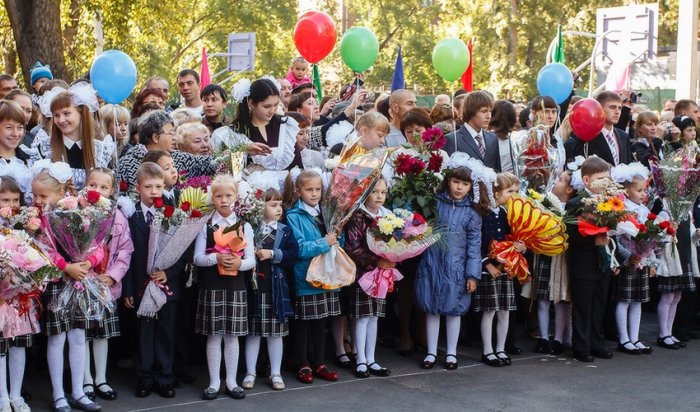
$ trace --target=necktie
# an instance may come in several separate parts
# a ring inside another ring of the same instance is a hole
[[[615,139],[613,131],[606,133],[606,139],[610,148],[615,164],[615,165],[619,164],[619,156]]]
[[[485,158],[486,151],[483,138],[480,133],[475,136],[475,140],[477,144],[481,157],[481,158]]]
[[[153,214],[149,209],[146,214],[146,217],[147,225],[151,225],[153,221]]]

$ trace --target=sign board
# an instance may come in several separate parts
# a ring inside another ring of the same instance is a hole
[[[611,29],[620,31],[608,34],[600,46],[596,59],[596,65],[610,65],[614,60],[623,59],[630,61],[642,62],[655,59],[657,52],[658,30],[658,4],[647,4],[597,9],[596,28],[596,35],[600,36]]]
[[[228,52],[227,67],[228,71],[235,71],[240,72],[253,70],[255,62],[256,32],[252,32],[250,33],[230,33],[228,36]]]

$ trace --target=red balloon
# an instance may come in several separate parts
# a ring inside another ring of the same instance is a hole
[[[295,27],[293,36],[295,45],[301,56],[309,62],[313,64],[317,63],[327,56],[333,50],[337,36],[336,26],[330,16],[322,12],[310,11],[303,14],[299,19]]]
[[[605,116],[603,108],[597,100],[590,98],[586,98],[576,102],[572,108],[569,120],[573,131],[578,138],[585,142],[590,142],[600,133],[605,123]]]

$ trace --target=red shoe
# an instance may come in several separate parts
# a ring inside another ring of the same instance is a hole
[[[311,368],[308,366],[304,366],[300,368],[298,372],[297,377],[299,381],[300,382],[304,384],[309,384],[313,383],[314,379],[314,377]]]
[[[314,376],[321,379],[328,381],[337,381],[339,377],[337,373],[328,369],[326,365],[320,365],[318,366],[317,366],[314,372]]]

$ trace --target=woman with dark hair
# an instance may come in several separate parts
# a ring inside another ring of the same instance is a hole
[[[492,111],[491,119],[489,125],[489,130],[498,136],[499,150],[502,172],[514,172],[515,168],[515,164],[514,149],[510,137],[511,133],[514,129],[517,119],[515,106],[510,101],[504,100],[497,100],[494,104]]]
[[[146,111],[144,106],[151,104],[156,106],[160,110],[164,109],[166,100],[167,98],[164,92],[159,89],[153,88],[148,88],[141,91],[136,97],[130,113],[131,118],[138,118]]]
[[[427,109],[419,107],[416,107],[406,112],[401,119],[400,124],[400,128],[401,132],[409,143],[415,144],[415,138],[419,139],[422,133],[433,126],[433,122]]]
[[[303,92],[292,97],[288,106],[288,112],[296,112],[303,115],[310,120],[313,125],[320,119],[319,105],[317,99],[309,92]]]

